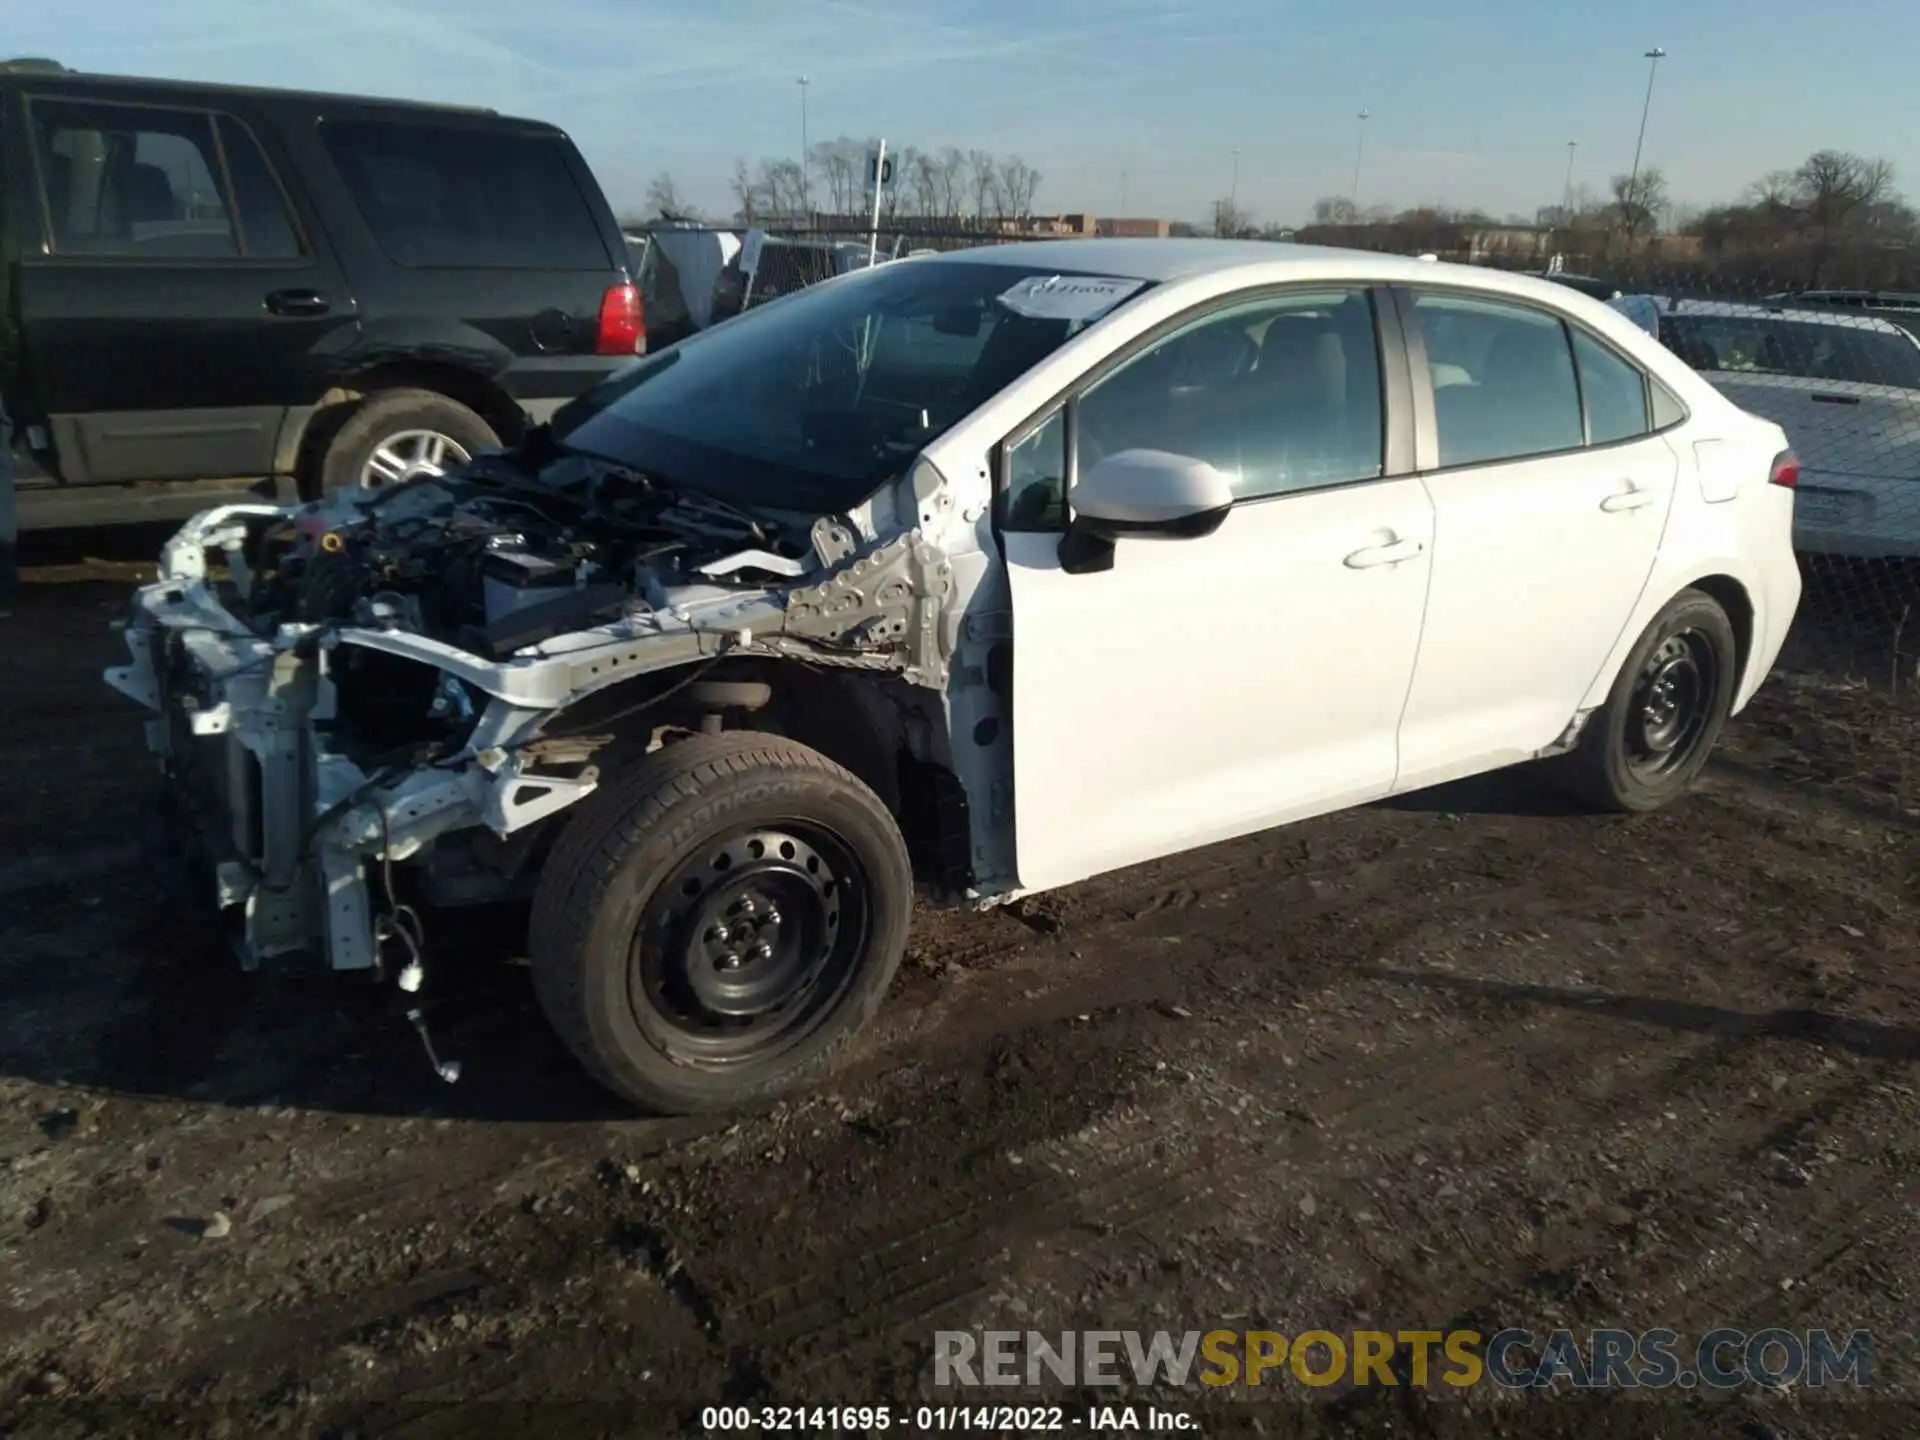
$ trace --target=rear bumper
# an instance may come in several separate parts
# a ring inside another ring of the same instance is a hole
[[[1793,537],[1796,550],[1862,558],[1920,558],[1920,479],[1866,477],[1803,469],[1795,495]]]

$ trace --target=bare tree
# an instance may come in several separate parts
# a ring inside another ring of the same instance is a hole
[[[745,158],[736,158],[730,182],[730,189],[736,204],[736,217],[740,222],[750,226],[754,223],[758,206],[759,192]]]
[[[1883,159],[1871,159],[1849,152],[1826,150],[1811,155],[1793,174],[1792,199],[1823,238],[1842,228],[1859,212],[1887,198],[1892,193],[1894,173],[1892,163]]]
[[[935,182],[937,194],[937,212],[943,219],[957,220],[964,212],[966,158],[958,148],[947,147],[941,151],[935,166]]]
[[[689,204],[682,199],[672,176],[668,173],[662,172],[654,177],[648,184],[645,195],[645,202],[653,218],[668,219],[694,219],[698,218]]]
[[[761,162],[754,186],[768,218],[788,219],[804,214],[806,208],[802,169],[797,161],[789,159],[769,159]]]
[[[910,191],[913,213],[923,217],[930,217],[938,214],[940,194],[937,158],[928,152],[917,151],[911,155],[911,173],[905,176],[905,188]]]
[[[1653,233],[1670,203],[1666,178],[1658,167],[1649,167],[1633,175],[1615,175],[1611,181],[1614,215],[1619,230],[1627,240]]]
[[[991,153],[976,149],[967,153],[968,181],[972,195],[974,219],[985,221],[990,215],[996,216],[1005,212],[1001,198],[999,169],[997,161]]]
[[[999,188],[1005,211],[1011,217],[1024,220],[1031,217],[1034,201],[1042,178],[1039,172],[1018,156],[1012,156],[1003,161],[999,168]]]
[[[1251,211],[1237,204],[1234,200],[1223,198],[1212,202],[1211,234],[1218,238],[1251,238],[1258,233]]]

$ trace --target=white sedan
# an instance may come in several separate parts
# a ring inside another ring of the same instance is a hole
[[[1795,468],[1780,427],[1746,413],[1607,305],[1549,281],[1371,254],[1263,243],[1091,240],[1038,242],[903,260],[798,291],[637,362],[508,453],[480,456],[458,472],[288,510],[232,506],[188,523],[137,600],[117,687],[159,713],[148,732],[177,791],[214,812],[203,903],[228,906],[245,965],[304,951],[414,990],[435,965],[434,907],[529,898],[532,977],[547,1014],[593,1075],[635,1103],[681,1112],[741,1104],[814,1075],[879,1006],[904,950],[913,893],[981,905],[1494,768],[1538,760],[1601,807],[1646,811],[1680,797],[1773,666],[1801,595],[1790,539]]]

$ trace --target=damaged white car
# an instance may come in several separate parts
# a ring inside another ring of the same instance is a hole
[[[149,707],[175,820],[248,968],[304,953],[417,990],[436,956],[432,915],[446,907],[530,900],[529,952],[539,999],[561,1035],[601,1082],[647,1108],[684,1111],[736,1105],[795,1085],[875,1011],[902,956],[914,894],[979,905],[1470,773],[1543,757],[1602,805],[1645,810],[1681,794],[1772,665],[1800,596],[1790,544],[1792,463],[1778,427],[1742,413],[1624,318],[1560,285],[1385,256],[1211,240],[1043,242],[903,261],[803,290],[637,362],[506,454],[296,509],[224,506],[185,525],[136,599],[115,687]]]

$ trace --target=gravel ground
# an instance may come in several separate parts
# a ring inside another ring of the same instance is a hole
[[[936,1329],[1332,1329],[1789,1326],[1875,1332],[1875,1391],[1523,1397],[1490,1386],[1160,1395],[1216,1435],[1650,1434],[1803,1437],[1914,1433],[1920,1053],[1920,714],[1873,685],[1781,675],[1738,723],[1695,797],[1664,815],[1620,820],[1571,812],[1518,774],[1440,790],[1128,871],[989,915],[927,915],[880,1023],[828,1087],[771,1109],[715,1121],[635,1120],[583,1079],[547,1030],[499,927],[445,931],[432,1009],[439,1046],[466,1071],[442,1085],[387,1000],[332,977],[240,976],[146,885],[131,820],[151,778],[135,712],[99,684],[125,587],[98,568],[44,569],[0,639],[0,1335],[0,1432],[260,1434],[697,1433],[702,1403],[950,1403],[930,1378]],[[1075,1416],[1112,1394],[1062,1394]]]

